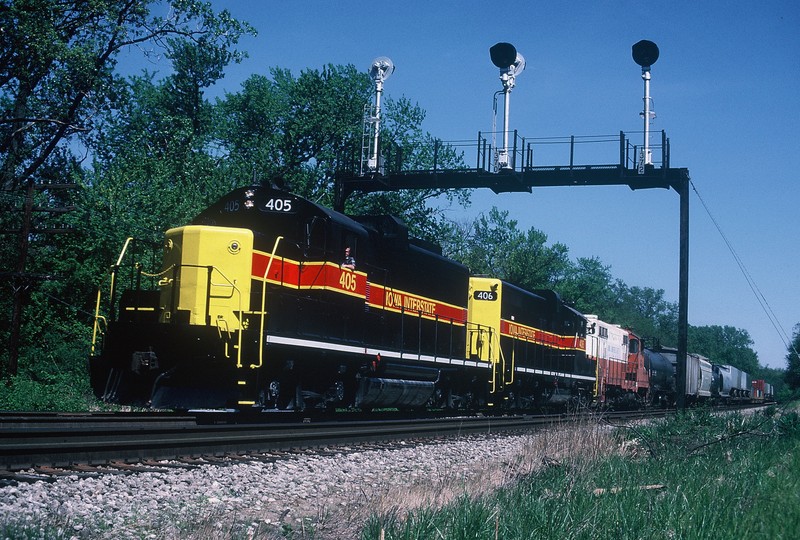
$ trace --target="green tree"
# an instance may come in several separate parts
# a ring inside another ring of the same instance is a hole
[[[209,3],[186,0],[164,2],[108,0],[88,2],[48,0],[0,1],[0,186],[4,206],[10,212],[3,212],[3,228],[23,228],[17,243],[5,243],[0,253],[4,267],[16,270],[10,277],[14,294],[10,302],[3,294],[3,314],[12,313],[10,325],[1,325],[11,345],[3,353],[4,374],[16,374],[18,353],[27,350],[31,359],[42,342],[45,329],[59,343],[72,343],[76,338],[69,311],[54,307],[55,299],[72,306],[82,290],[72,279],[86,274],[75,267],[92,264],[81,256],[93,248],[87,238],[85,213],[77,212],[54,218],[43,217],[31,226],[41,228],[58,221],[71,223],[76,233],[56,239],[50,234],[28,234],[23,226],[33,221],[21,217],[21,207],[78,205],[78,195],[65,195],[55,189],[53,184],[80,183],[84,172],[79,161],[96,151],[93,129],[115,101],[125,85],[115,70],[118,54],[128,49],[180,51],[184,43],[191,43],[215,58],[231,60],[239,57],[233,46],[249,27],[231,18],[227,12],[215,13]],[[22,317],[22,295],[30,296],[29,311]],[[44,276],[50,281],[38,288],[30,276]],[[68,251],[80,243],[86,243],[84,251]],[[26,372],[36,372],[38,368],[27,366]]]
[[[785,378],[786,383],[790,389],[795,391],[800,389],[800,354],[797,352],[800,351],[800,323],[793,328],[793,334],[792,341],[788,347],[786,358],[786,364],[787,366]]]
[[[613,305],[609,306],[610,312],[610,320],[616,321],[620,324],[631,329],[652,344],[674,345],[677,341],[677,304],[664,300],[664,290],[646,287],[628,286],[618,279],[613,286]]]
[[[382,107],[383,120],[381,126],[382,152],[391,163],[386,164],[387,169],[403,171],[429,171],[435,168],[452,170],[464,168],[463,153],[423,130],[422,126],[426,113],[420,106],[403,97],[397,100],[387,97]],[[470,204],[470,191],[465,189],[416,189],[370,193],[355,192],[350,196],[346,210],[351,213],[372,214],[388,214],[401,217],[406,223],[414,236],[439,244],[447,241],[449,224],[442,206],[464,208]]]
[[[175,71],[158,82],[152,73],[131,77],[126,85],[120,87],[112,104],[93,132],[92,147],[96,149],[91,171],[87,172],[87,181],[81,208],[92,235],[97,239],[107,238],[106,249],[118,251],[127,235],[158,243],[165,229],[188,221],[202,209],[236,184],[219,172],[214,136],[213,107],[204,97],[204,90],[222,76],[222,68],[226,58],[206,53],[194,42],[174,45],[170,56]],[[113,254],[109,253],[105,260],[111,260]]]
[[[456,257],[468,266],[473,274],[489,274],[509,281],[526,289],[551,288],[564,279],[569,270],[568,249],[565,245],[557,243],[549,247],[546,244],[547,236],[534,228],[524,231],[519,230],[516,220],[509,219],[508,211],[501,211],[493,207],[487,215],[481,214],[468,229],[451,226],[450,233],[451,243],[446,252]]]
[[[751,375],[757,372],[759,368],[757,355],[752,349],[753,342],[747,331],[729,326],[711,325],[713,326],[689,326],[688,350],[701,354],[709,358],[713,363],[731,365],[745,371]]]
[[[100,0],[91,2],[52,0],[3,0],[0,4],[0,105],[0,184],[3,190],[14,190],[32,179],[58,148],[70,143],[72,138],[90,133],[95,115],[106,106],[116,87],[116,58],[120,51],[134,47],[164,47],[168,50],[187,41],[193,42],[217,57],[238,58],[240,54],[232,47],[249,27],[231,18],[226,11],[216,14],[208,3],[188,0],[171,0],[165,5],[154,0]],[[167,16],[154,14],[153,9],[166,12]]]
[[[557,289],[564,299],[571,303],[581,312],[595,314],[605,320],[615,320],[612,316],[610,309],[614,304],[613,289],[613,279],[609,266],[604,264],[596,257],[590,258],[578,258],[576,263],[570,266],[565,278],[557,285]]]
[[[220,104],[217,117],[219,145],[225,159],[221,164],[229,176],[243,182],[270,182],[305,197],[331,206],[333,200],[333,184],[340,161],[351,148],[356,133],[360,132],[364,103],[369,99],[369,79],[366,73],[359,72],[352,66],[327,65],[321,70],[304,69],[297,78],[287,69],[271,68],[271,79],[262,75],[254,75],[247,79],[238,93],[227,94]]]
[[[357,71],[355,67],[327,65],[321,70],[305,69],[296,78],[289,70],[273,68],[269,77],[254,74],[244,82],[239,92],[225,95],[218,109],[218,144],[226,159],[221,163],[229,176],[243,182],[268,182],[328,206],[334,203],[336,173],[356,160],[360,149],[365,107],[372,97],[372,84],[367,74]],[[459,167],[462,159],[452,148],[442,144],[422,129],[425,111],[404,98],[397,100],[387,98],[383,104],[382,141],[387,154],[402,149],[404,170],[432,169],[435,149],[438,166]],[[345,210],[352,214],[392,214],[405,220],[414,235],[437,241],[442,231],[443,218],[432,202],[440,196],[463,205],[469,201],[467,191],[432,190],[366,194],[357,192],[349,196]]]

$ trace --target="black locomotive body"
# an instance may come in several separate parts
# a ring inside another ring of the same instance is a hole
[[[364,408],[397,406],[418,407],[436,401],[438,395],[484,394],[487,367],[473,363],[465,368],[467,268],[443,257],[431,246],[409,239],[405,225],[390,217],[349,218],[284,191],[263,187],[237,189],[201,213],[190,225],[168,231],[158,290],[130,289],[122,293],[117,317],[110,317],[100,352],[91,362],[94,391],[105,400],[173,408],[230,407],[304,408],[310,406],[354,405]],[[354,270],[343,265],[345,248],[350,247],[356,262]]]

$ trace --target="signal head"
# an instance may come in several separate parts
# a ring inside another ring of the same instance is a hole
[[[637,64],[644,68],[648,68],[656,62],[659,56],[659,50],[657,46],[654,42],[647,40],[641,40],[632,46],[632,57]]]
[[[505,69],[515,64],[517,57],[517,52],[515,47],[509,43],[501,42],[494,45],[490,48],[490,56],[492,61],[495,66],[501,69]]]
[[[394,71],[395,67],[392,61],[388,57],[382,56],[374,59],[370,65],[369,74],[373,81],[384,81],[389,78]]]

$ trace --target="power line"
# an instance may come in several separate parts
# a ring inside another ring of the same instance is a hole
[[[755,297],[782,341],[787,349],[793,350],[796,355],[798,354],[792,343],[791,339],[780,323],[776,315],[744,264],[742,260],[738,255],[717,221],[712,214],[708,206],[700,194],[693,182],[690,180],[691,187],[697,196],[706,212],[722,238],[728,249],[732,255]]]

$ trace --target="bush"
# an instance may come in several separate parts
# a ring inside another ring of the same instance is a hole
[[[96,404],[89,383],[86,354],[88,347],[83,343],[70,343],[53,331],[42,336],[42,341],[35,347],[31,346],[22,351],[18,375],[9,377],[4,383],[7,391],[0,393],[0,410],[29,411],[88,411]]]
[[[0,410],[13,411],[61,411],[65,412],[86,411],[92,409],[96,404],[90,389],[87,375],[83,374],[68,373],[61,375],[47,375],[38,380],[34,380],[27,374],[14,376],[5,382],[5,391],[0,393]]]

